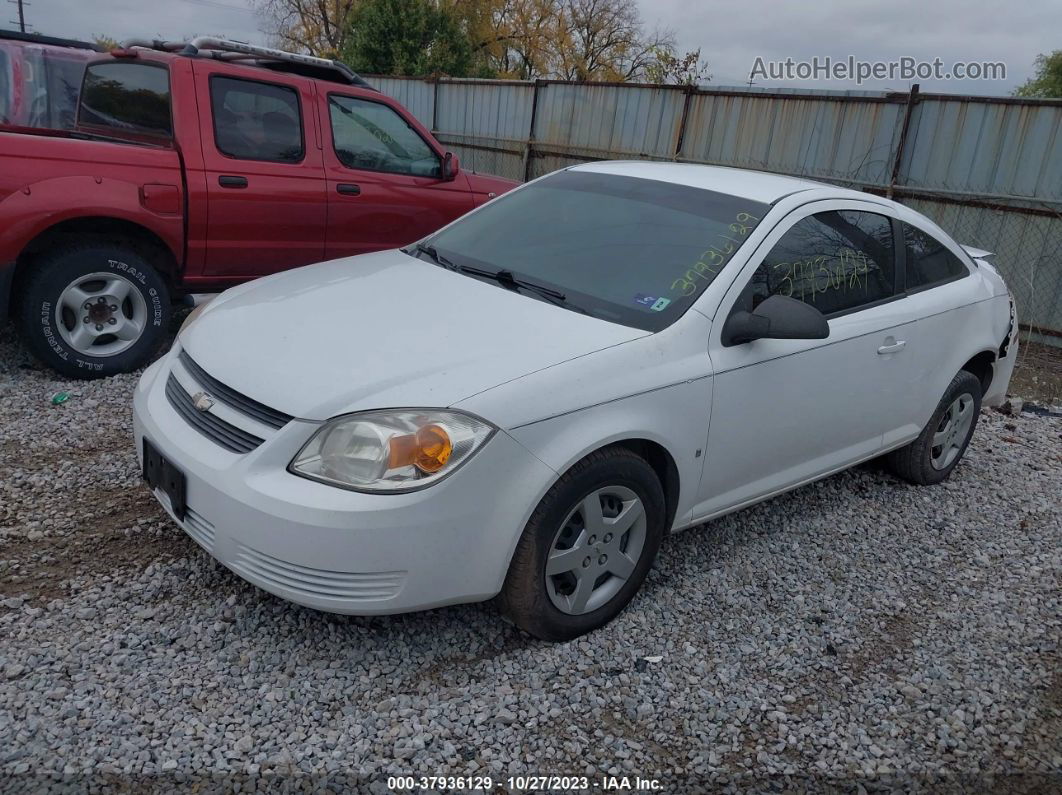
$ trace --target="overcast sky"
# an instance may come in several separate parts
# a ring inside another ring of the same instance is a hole
[[[640,0],[643,18],[649,26],[657,25],[674,30],[680,50],[700,48],[716,85],[746,84],[757,55],[767,60],[809,60],[815,56],[890,61],[906,55],[927,62],[939,56],[948,70],[954,61],[1001,61],[1007,65],[1007,80],[916,80],[924,91],[1005,95],[1031,75],[1035,55],[1062,47],[1062,3],[1057,0],[1026,0],[1001,4],[996,0],[822,0],[811,2],[786,2],[782,0]],[[25,16],[37,32],[85,39],[101,33],[120,39],[136,36],[184,38],[194,34],[222,34],[245,41],[266,43],[261,21],[252,11],[250,0],[31,0]],[[859,88],[854,81],[824,80],[798,81],[756,79],[757,87]],[[892,80],[864,82],[862,89],[907,89],[907,81]],[[9,19],[16,19],[16,8],[8,6]]]

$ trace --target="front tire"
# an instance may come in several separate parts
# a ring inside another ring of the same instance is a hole
[[[981,406],[982,388],[979,379],[968,371],[960,371],[953,379],[929,421],[920,434],[912,443],[889,454],[885,462],[895,474],[908,481],[920,485],[929,485],[939,483],[948,478],[963,456],[974,431]]]
[[[161,276],[142,254],[128,247],[104,242],[70,243],[42,254],[29,266],[31,270],[19,295],[18,319],[22,335],[29,350],[43,363],[65,376],[76,378],[97,378],[132,371],[146,363],[158,348],[169,323],[171,309],[169,291]]]
[[[642,584],[657,553],[665,531],[666,511],[662,487],[652,467],[642,458],[626,448],[614,447],[595,452],[575,465],[545,495],[530,518],[519,541],[498,601],[502,610],[519,628],[540,639],[554,641],[570,640],[606,624],[626,606]]]

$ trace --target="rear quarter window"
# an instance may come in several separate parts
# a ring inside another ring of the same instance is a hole
[[[955,280],[969,274],[967,267],[953,252],[932,236],[919,228],[902,223],[906,264],[906,288],[908,292],[924,289]]]
[[[172,137],[169,81],[168,72],[164,66],[154,64],[105,62],[91,65],[86,69],[80,104],[78,120],[79,125],[114,133],[163,138]]]

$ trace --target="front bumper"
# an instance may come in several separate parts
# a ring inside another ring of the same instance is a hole
[[[179,353],[176,348],[144,373],[134,395],[134,430],[138,456],[142,457],[144,436],[187,477],[187,510],[182,529],[214,557],[247,581],[287,600],[329,612],[370,615],[411,611],[490,598],[500,590],[514,547],[532,510],[556,474],[501,430],[455,474],[424,490],[401,494],[368,494],[343,490],[293,475],[285,468],[319,423],[294,419],[249,453],[239,454],[228,451],[189,425],[166,398],[165,385]],[[173,518],[166,496],[157,491],[156,496]]]

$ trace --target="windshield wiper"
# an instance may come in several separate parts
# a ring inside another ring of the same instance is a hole
[[[504,269],[493,271],[462,265],[457,269],[462,272],[497,281],[501,285],[512,288],[522,288],[530,290],[538,294],[556,299],[560,301],[567,301],[564,293],[553,289],[517,278],[510,270]]]
[[[587,310],[569,301],[564,293],[554,289],[518,278],[510,271],[506,269],[500,269],[496,271],[487,270],[465,265],[459,265],[456,269],[460,272],[483,278],[494,280],[500,285],[509,289],[523,289],[533,292],[551,303],[586,315],[590,314]]]
[[[424,254],[430,259],[437,264],[452,270],[458,270],[457,266],[447,258],[439,253],[435,247],[429,244],[421,243],[416,243],[412,249],[418,253]]]
[[[492,280],[509,289],[523,289],[533,292],[553,304],[564,307],[583,314],[590,314],[586,310],[570,302],[564,293],[554,289],[518,278],[510,270],[504,269],[493,271],[466,265],[457,265],[439,252],[433,245],[422,243],[415,243],[407,253],[423,254],[437,264],[448,269],[478,277]]]

